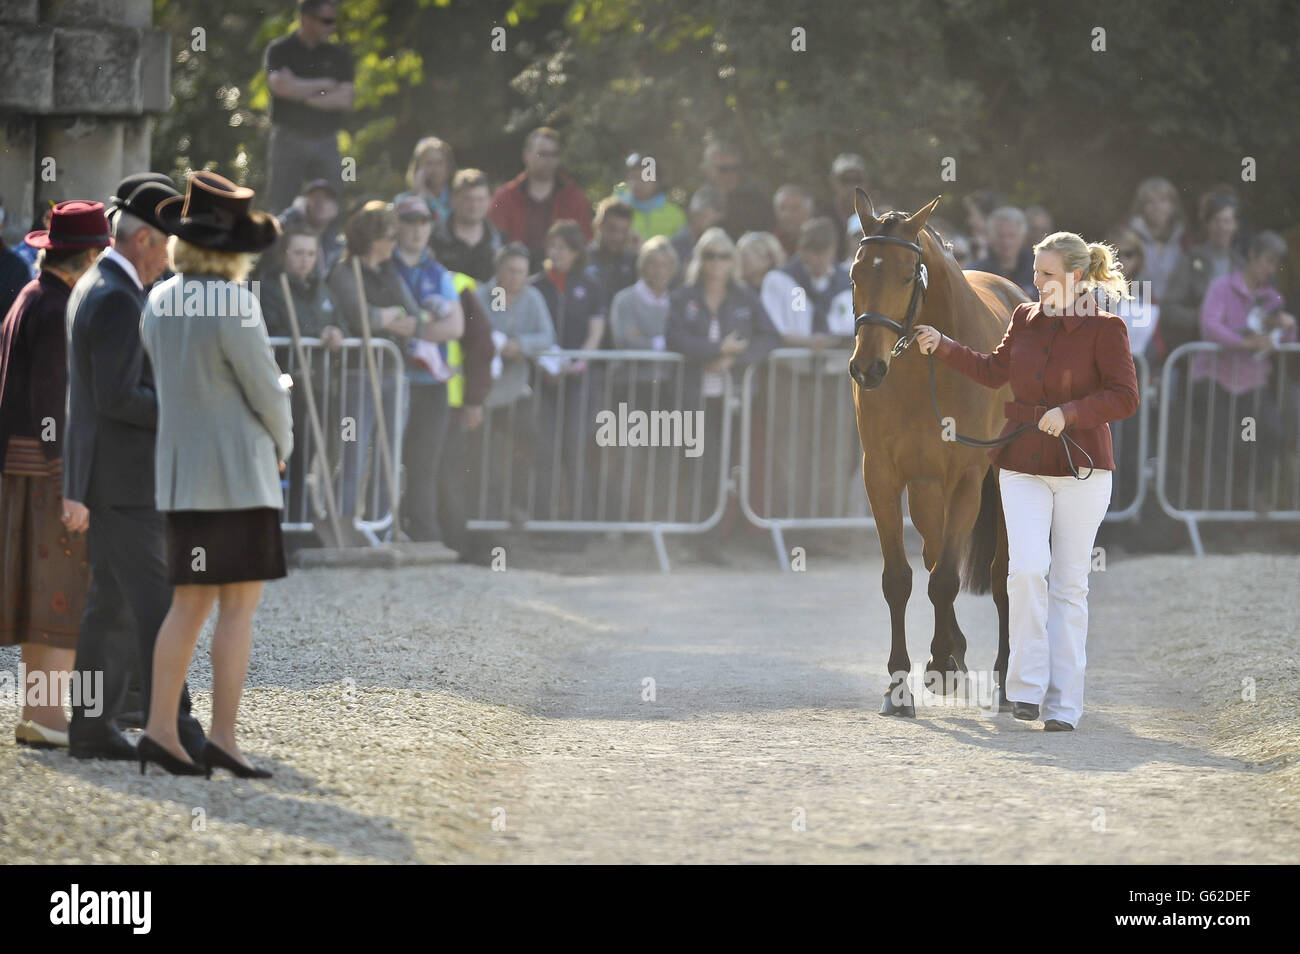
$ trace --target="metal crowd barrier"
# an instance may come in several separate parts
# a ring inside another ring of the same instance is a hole
[[[669,570],[664,534],[703,534],[722,520],[728,488],[734,390],[728,374],[719,406],[728,409],[720,421],[705,421],[706,433],[698,433],[699,418],[708,406],[705,400],[687,410],[684,400],[686,362],[681,355],[656,351],[556,351],[542,360],[586,362],[586,373],[561,379],[562,387],[547,381],[539,367],[531,368],[531,394],[499,407],[486,407],[483,426],[471,433],[467,526],[471,530],[646,533],[652,537],[661,569]],[[686,436],[699,443],[699,456],[687,457]],[[716,471],[705,485],[706,469]],[[638,420],[647,426],[638,433]]]
[[[740,503],[742,513],[752,524],[770,531],[778,560],[785,571],[791,567],[783,535],[787,529],[875,528],[863,486],[860,443],[847,366],[851,350],[828,350],[819,355],[806,348],[782,348],[772,351],[762,363],[747,368],[742,380]],[[904,525],[912,527],[904,499]]]
[[[338,352],[331,352],[316,338],[304,337],[302,341],[308,360],[326,448],[323,457],[343,524],[352,523],[375,546],[393,530],[390,495],[374,429],[374,405],[360,338],[347,338]],[[323,496],[319,483],[322,471],[316,460],[320,455],[309,426],[299,364],[290,337],[270,338],[275,358],[282,370],[296,377],[292,394],[294,449],[282,480],[286,495],[281,527],[287,531],[309,531],[326,521]],[[381,385],[395,473],[401,474],[401,448],[409,398],[401,351],[392,340],[375,338],[371,344]]]
[[[1151,456],[1150,437],[1152,417],[1159,402],[1159,394],[1150,385],[1150,366],[1143,354],[1132,354],[1139,387],[1139,404],[1137,412],[1129,418],[1111,422],[1112,450],[1116,468],[1110,505],[1104,519],[1106,523],[1138,520],[1146,497],[1148,484],[1154,479],[1155,463]]]
[[[1234,354],[1256,360],[1251,354],[1206,341],[1184,344],[1172,352],[1163,367],[1158,438],[1156,487],[1159,504],[1170,517],[1186,523],[1196,555],[1204,553],[1198,526],[1199,521],[1300,521],[1300,423],[1300,394],[1294,362],[1300,361],[1300,344],[1285,344],[1264,359],[1271,369],[1265,386],[1237,395],[1223,389],[1204,374]],[[1267,414],[1276,421],[1276,432],[1271,434],[1264,418]],[[1247,437],[1253,420],[1253,440]]]
[[[862,482],[861,450],[847,369],[850,350],[827,351],[818,356],[808,348],[782,348],[771,352],[765,361],[746,370],[742,385],[741,459],[739,496],[742,512],[752,524],[770,531],[781,568],[790,569],[784,534],[790,529],[842,529],[875,528]],[[1133,474],[1131,499],[1113,494],[1106,521],[1134,520],[1141,510],[1151,469],[1148,454],[1151,407],[1148,364],[1141,354],[1134,357],[1142,399],[1135,417],[1110,424],[1117,468],[1125,468],[1130,449],[1141,465],[1126,467]],[[903,490],[904,526],[912,527]]]

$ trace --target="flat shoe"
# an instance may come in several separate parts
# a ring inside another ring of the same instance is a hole
[[[1062,721],[1053,719],[1048,719],[1044,724],[1044,731],[1052,732],[1061,731],[1074,731],[1074,726]]]
[[[1012,701],[1014,718],[1031,722],[1039,718],[1039,705],[1030,703]]]
[[[23,720],[18,723],[15,730],[15,739],[18,744],[36,748],[67,748],[69,744],[68,732],[50,729],[30,720]]]

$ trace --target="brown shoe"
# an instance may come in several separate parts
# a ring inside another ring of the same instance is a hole
[[[1048,719],[1044,724],[1044,731],[1052,732],[1063,731],[1074,731],[1074,726],[1062,721],[1053,719]]]

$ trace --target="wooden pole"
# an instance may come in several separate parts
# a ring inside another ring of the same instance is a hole
[[[333,534],[333,544],[337,547],[345,546],[332,484],[332,476],[326,452],[327,448],[312,385],[310,364],[303,346],[288,278],[282,271],[280,275],[280,284],[285,300],[296,357],[302,372],[307,407],[312,437],[316,444],[316,450],[311,467],[319,467],[327,513]]]
[[[393,527],[392,539],[397,540],[400,529],[398,481],[388,440],[386,421],[376,363],[371,348],[368,307],[366,303],[360,259],[350,255],[355,280],[360,311],[360,322],[364,344],[364,354],[374,402],[378,436],[378,447],[385,474],[389,482]],[[395,396],[398,385],[395,381]]]

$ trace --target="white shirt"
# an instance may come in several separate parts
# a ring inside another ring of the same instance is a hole
[[[114,248],[110,247],[105,252],[103,257],[112,261],[122,269],[128,275],[141,291],[144,291],[144,287],[135,266],[124,256]]]

